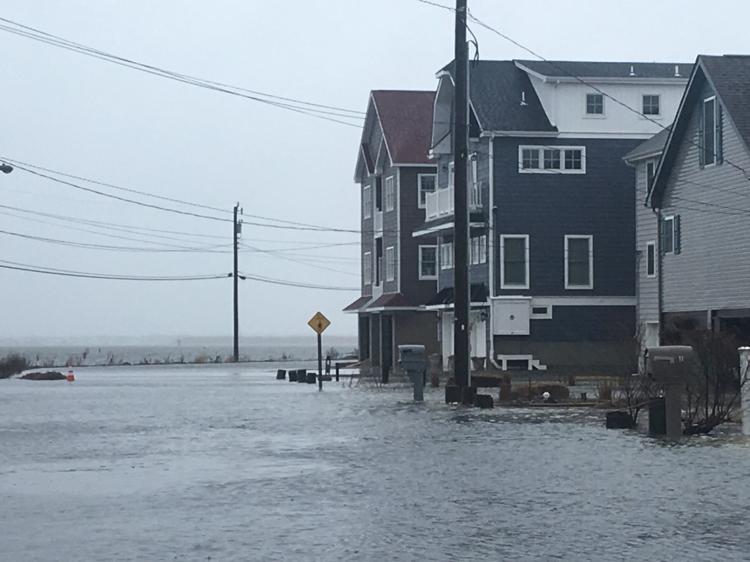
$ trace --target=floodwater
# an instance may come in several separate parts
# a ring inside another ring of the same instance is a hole
[[[316,386],[275,381],[273,374],[242,366],[81,369],[76,383],[0,380],[0,559],[9,561],[170,560],[644,560],[747,560],[750,556],[750,443],[733,433],[671,445],[638,433],[604,430],[603,412],[502,409],[481,411],[443,405],[442,390],[428,392],[425,405],[412,405],[408,388],[378,390],[327,382],[322,394]]]

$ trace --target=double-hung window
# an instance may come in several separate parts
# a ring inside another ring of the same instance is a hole
[[[479,263],[483,264],[487,262],[487,239],[488,241],[487,235],[481,235],[479,238],[480,242],[479,243]]]
[[[363,256],[363,283],[366,285],[370,285],[372,282],[372,252],[365,252]]]
[[[395,184],[393,176],[388,176],[385,181],[385,211],[393,211],[395,208]]]
[[[444,243],[440,244],[440,267],[442,270],[451,269],[453,268],[453,242]]]
[[[370,219],[372,216],[372,196],[370,184],[363,187],[362,197],[363,219]]]
[[[434,245],[419,245],[419,280],[432,280],[437,278],[437,247]]]
[[[586,174],[586,149],[582,146],[523,146],[519,147],[519,173]]]
[[[660,237],[661,235],[661,254],[680,254],[682,249],[681,230],[681,215],[666,216],[662,219]]]
[[[479,247],[480,241],[479,237],[472,237],[470,240],[470,260],[472,265],[479,265]]]
[[[436,178],[436,174],[418,174],[418,208],[426,208],[426,198],[428,193],[435,193],[437,183]]]
[[[593,289],[593,236],[589,235],[565,235],[565,289]]]
[[[396,256],[395,247],[391,246],[386,248],[385,257],[386,264],[385,265],[385,281],[394,281],[396,273]]]
[[[646,166],[646,170],[647,188],[650,193],[653,182],[655,175],[655,161],[649,161]]]
[[[648,94],[642,96],[642,114],[645,116],[660,116],[660,96]]]
[[[586,95],[586,115],[604,116],[604,96],[600,93],[590,93]]]
[[[702,149],[699,149],[700,161],[700,166],[708,166],[723,162],[723,150],[722,111],[717,99],[714,95],[703,100],[702,109],[699,118],[699,143]]]
[[[501,271],[501,288],[506,289],[529,289],[529,235],[500,235]]]

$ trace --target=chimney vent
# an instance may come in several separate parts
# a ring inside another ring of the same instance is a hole
[[[522,91],[521,94],[521,100],[520,105],[522,106],[526,106],[528,105],[526,101],[525,92],[526,91]]]
[[[674,70],[674,75],[675,77],[679,77],[681,76],[680,74],[679,65],[675,65]]]
[[[636,76],[633,65],[631,65],[630,68],[629,76],[632,76],[630,77]]]

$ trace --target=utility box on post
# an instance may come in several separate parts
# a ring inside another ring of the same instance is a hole
[[[647,367],[648,376],[656,383],[664,386],[664,412],[666,419],[666,434],[669,439],[678,439],[682,434],[682,422],[681,418],[682,398],[685,381],[695,368],[695,355],[691,346],[661,346],[648,348]]]
[[[398,345],[399,357],[399,364],[406,372],[412,381],[414,386],[414,401],[423,401],[423,393],[424,377],[427,366],[427,360],[425,346],[421,345]]]

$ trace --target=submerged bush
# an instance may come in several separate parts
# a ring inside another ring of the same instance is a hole
[[[0,378],[7,378],[15,374],[18,374],[30,367],[28,361],[24,356],[18,354],[10,354],[5,357],[0,359]]]

